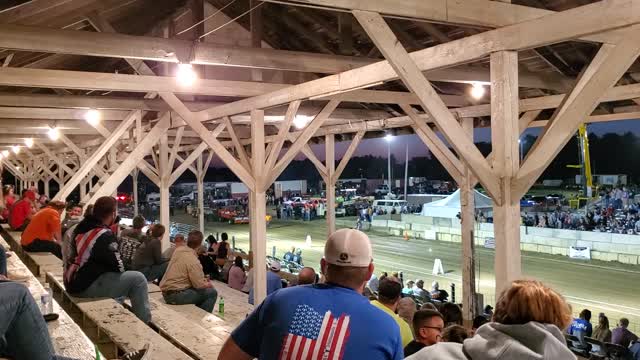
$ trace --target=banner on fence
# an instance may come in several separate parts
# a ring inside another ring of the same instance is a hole
[[[583,259],[590,260],[591,258],[591,253],[590,255],[591,250],[590,247],[571,246],[569,249],[569,257],[575,259]]]

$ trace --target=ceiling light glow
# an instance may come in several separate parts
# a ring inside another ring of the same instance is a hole
[[[49,128],[48,135],[50,139],[55,141],[59,139],[59,134],[60,136],[59,130],[55,127]]]
[[[194,84],[197,79],[197,75],[193,68],[192,64],[187,64],[179,63],[178,68],[176,75],[177,80],[180,84],[186,86],[190,86]]]
[[[483,85],[478,83],[474,83],[472,86],[470,93],[473,98],[477,100],[482,98],[485,94],[486,91],[484,86]]]
[[[101,119],[101,115],[99,111],[95,109],[89,109],[85,115],[85,119],[89,124],[93,126],[97,126],[99,123]]]

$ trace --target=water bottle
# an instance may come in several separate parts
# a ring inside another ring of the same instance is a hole
[[[48,299],[49,297],[48,305],[48,309],[47,307],[48,312],[46,313],[50,314],[54,313],[53,304],[53,290],[49,285],[48,283],[45,283],[45,289],[48,293]]]
[[[221,297],[219,303],[219,314],[223,316],[224,316],[224,299],[225,298]]]
[[[43,315],[49,314],[49,305],[51,302],[51,297],[49,289],[48,284],[45,284],[45,291],[41,296],[41,311]]]

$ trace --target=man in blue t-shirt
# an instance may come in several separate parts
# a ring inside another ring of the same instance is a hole
[[[369,303],[368,299],[361,295],[365,284],[374,270],[371,243],[364,233],[351,229],[341,229],[332,234],[326,242],[321,267],[326,279],[326,284],[299,286],[280,290],[268,296],[233,332],[221,350],[218,360],[238,360],[258,358],[266,360],[309,359],[341,359],[396,360],[404,358],[399,328],[393,318]]]
[[[592,337],[592,324],[590,323],[591,315],[591,310],[585,309],[580,312],[579,318],[573,320],[568,331],[568,333],[577,337],[581,342],[573,342],[574,347],[586,349],[588,345],[584,339],[584,337]]]
[[[281,269],[281,265],[279,261],[273,260],[269,266],[270,271],[267,272],[267,296],[273,292],[282,288],[282,278],[278,274]],[[254,305],[254,291],[253,287],[250,288],[248,300],[249,304]]]

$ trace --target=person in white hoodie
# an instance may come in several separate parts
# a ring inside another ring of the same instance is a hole
[[[519,280],[513,282],[510,288],[503,291],[496,305],[492,321],[480,327],[472,338],[466,339],[463,344],[453,343],[441,343],[425,348],[411,356],[405,360],[509,360],[513,359],[524,360],[575,360],[576,356],[568,349],[561,329],[566,329],[572,320],[569,306],[561,295],[537,281],[529,280]]]

